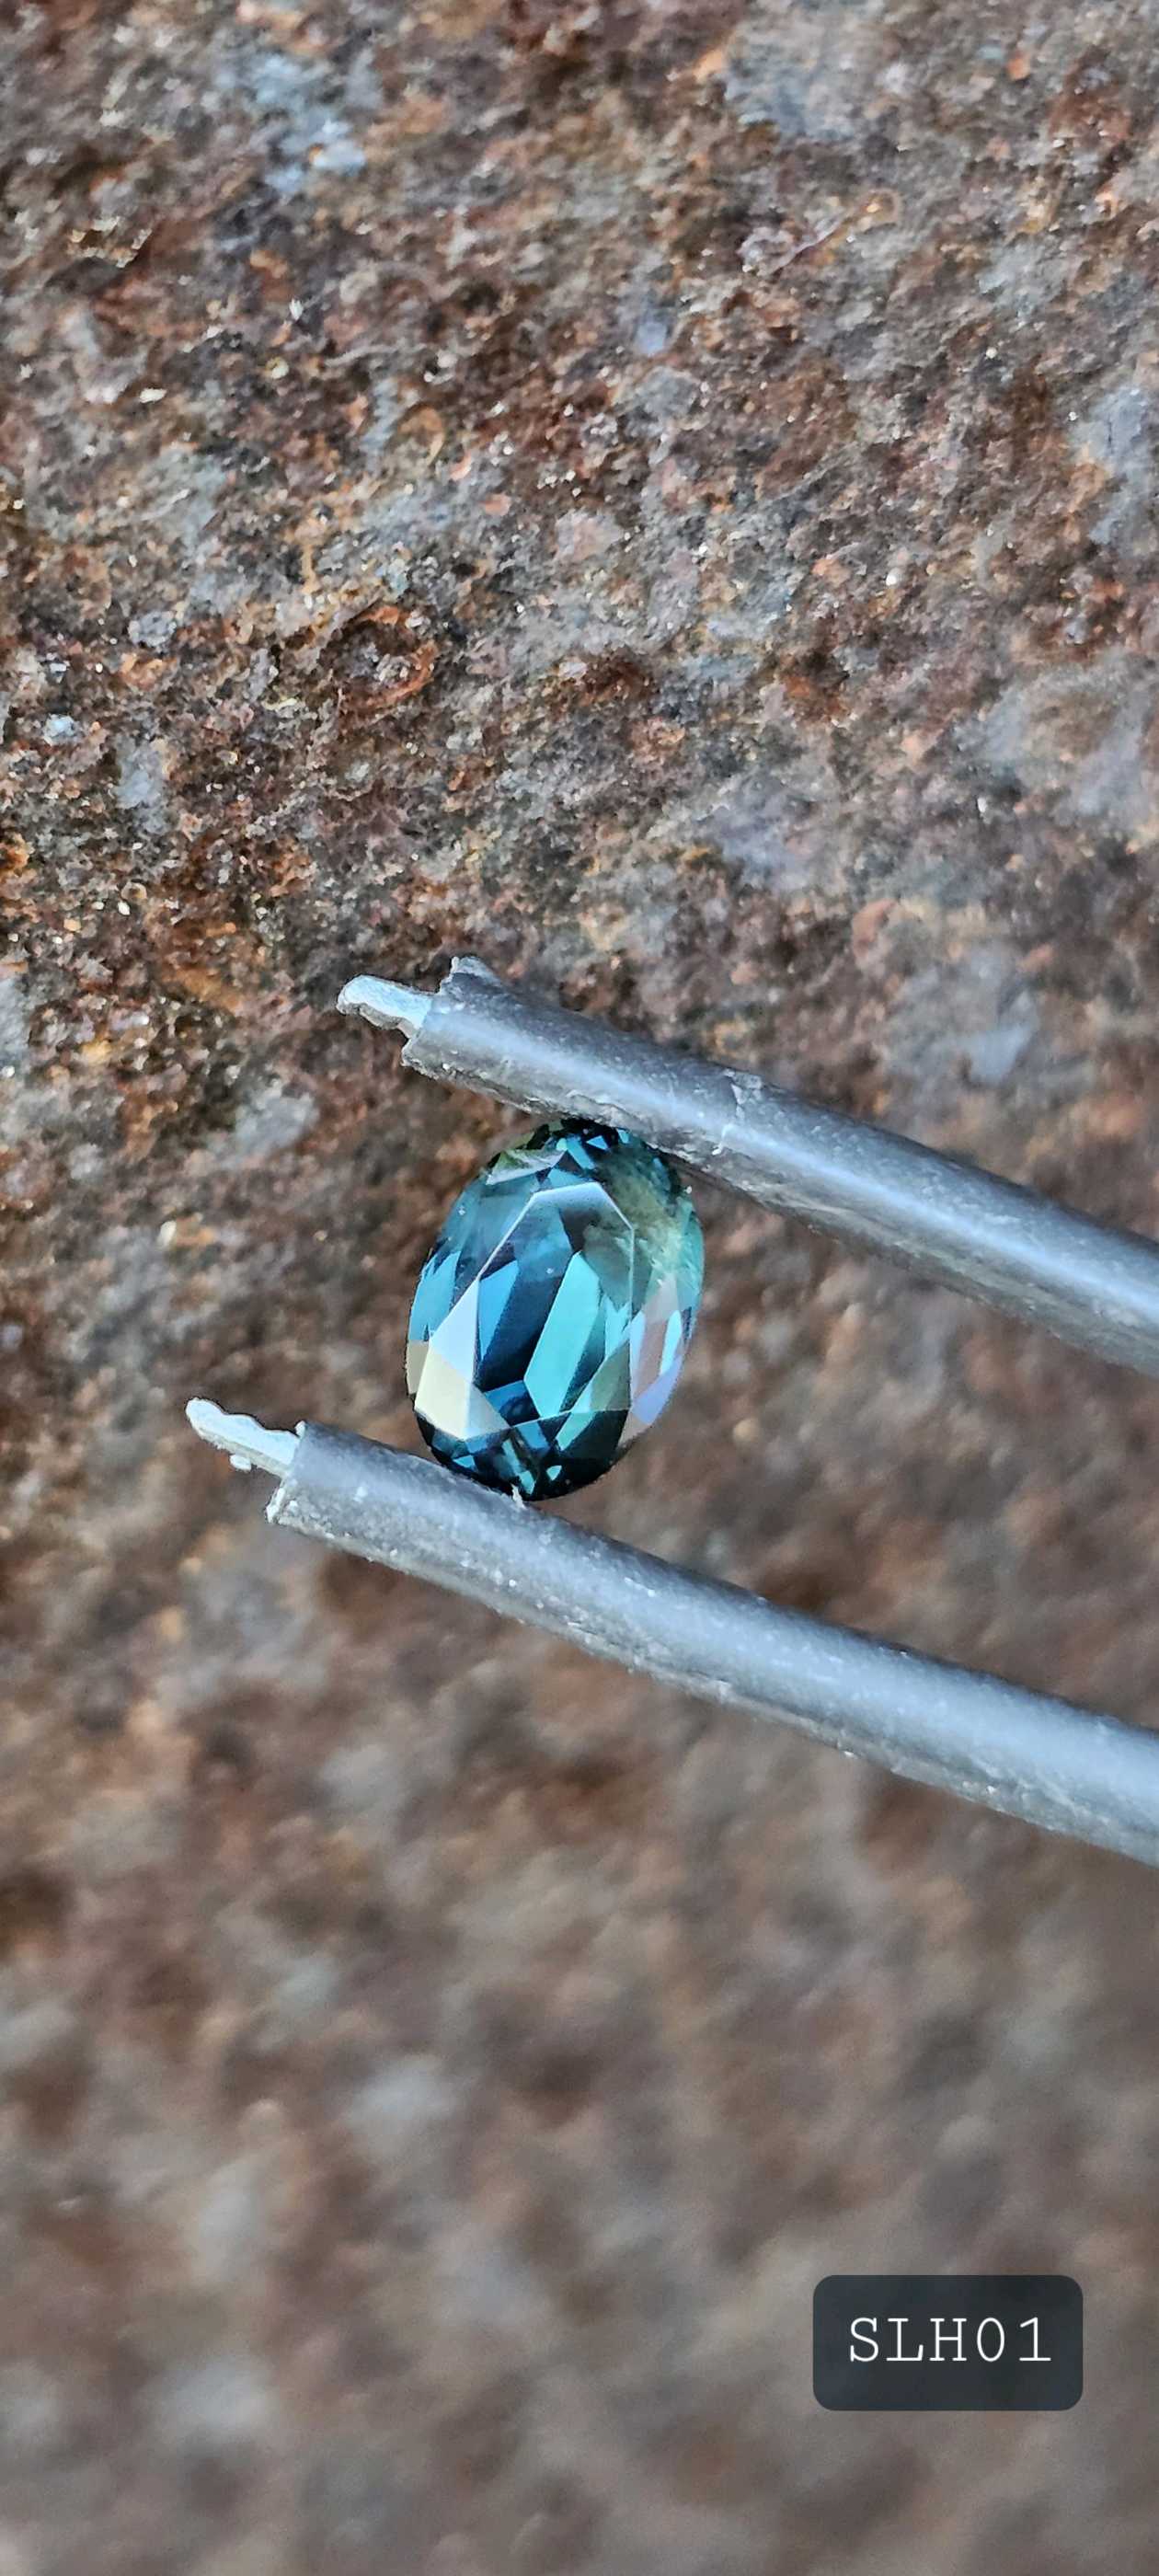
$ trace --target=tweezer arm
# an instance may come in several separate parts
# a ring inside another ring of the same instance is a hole
[[[1097,1354],[1159,1377],[1159,1247],[1137,1235],[1115,1231],[972,1165],[805,1100],[756,1076],[658,1046],[506,986],[473,960],[460,960],[430,998],[362,976],[346,987],[340,1007],[410,1031],[403,1061],[428,1076],[461,1083],[525,1110],[599,1118],[628,1127],[671,1155],[752,1198],[987,1302]]]
[[[1159,1738],[1107,1718],[775,1606],[737,1587],[707,1579],[447,1474],[433,1463],[348,1434],[305,1424],[296,1436],[274,1432],[200,1402],[189,1408],[194,1428],[241,1464],[264,1466],[279,1480],[268,1511],[272,1522],[353,1554],[425,1578],[499,1612],[515,1615],[594,1654],[713,1701],[787,1721],[803,1734],[1004,1813],[1150,1862],[1159,1863]]]

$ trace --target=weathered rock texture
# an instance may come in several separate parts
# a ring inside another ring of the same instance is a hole
[[[405,1436],[399,1338],[433,1222],[502,1121],[398,1073],[395,1049],[332,1016],[338,980],[361,964],[426,978],[464,948],[627,1021],[726,1052],[1141,1227],[1159,1231],[1159,531],[1159,13],[1154,0],[1066,0],[1023,21],[996,0],[563,0],[8,0],[0,37],[5,276],[0,488],[5,664],[0,1110],[11,1211],[3,1284],[7,1681],[0,1766],[0,2571],[10,2576],[953,2576],[1139,2576],[1155,2563],[1159,1891],[1154,1880],[624,1680],[487,1617],[273,1535],[249,1487],[185,1433],[186,1394]],[[1149,1719],[1159,1667],[1157,1392],[706,1194],[712,1289],[680,1404],[583,1516],[814,1609]],[[809,2298],[821,2272],[892,2267],[1065,2268],[1089,2291],[1088,2395],[1068,2418],[825,2418],[810,2399]]]

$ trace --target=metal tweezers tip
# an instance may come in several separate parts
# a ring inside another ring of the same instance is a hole
[[[400,1030],[409,1038],[417,1034],[431,1006],[433,996],[403,984],[360,974],[348,981],[339,993],[337,1007],[341,1013],[360,1016],[375,1028]]]
[[[288,1474],[293,1464],[297,1443],[297,1433],[268,1429],[248,1415],[227,1413],[209,1400],[194,1399],[186,1404],[186,1416],[193,1430],[210,1445],[227,1452],[234,1468],[245,1471],[257,1466],[280,1480]]]

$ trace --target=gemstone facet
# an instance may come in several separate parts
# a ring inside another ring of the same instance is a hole
[[[625,1130],[576,1121],[546,1126],[500,1151],[454,1203],[421,1273],[413,1304],[407,1343],[407,1381],[421,1432],[437,1459],[487,1484],[534,1500],[564,1494],[598,1478],[660,1413],[675,1384],[695,1322],[703,1275],[703,1237],[689,1191],[661,1154]]]

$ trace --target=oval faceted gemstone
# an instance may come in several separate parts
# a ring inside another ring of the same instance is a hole
[[[703,1247],[700,1224],[685,1184],[659,1153],[625,1130],[575,1122],[542,1126],[497,1154],[454,1204],[421,1274],[411,1312],[406,1376],[420,1428],[437,1459],[487,1484],[534,1499],[563,1494],[594,1480],[658,1416],[673,1389],[695,1321],[702,1281]]]

